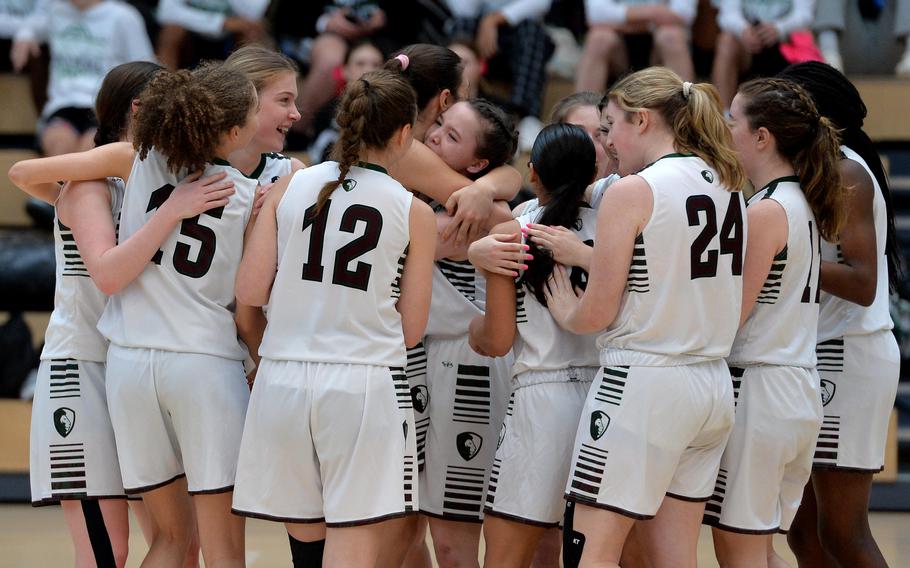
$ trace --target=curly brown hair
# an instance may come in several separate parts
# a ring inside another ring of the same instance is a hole
[[[318,214],[334,190],[344,181],[350,169],[360,158],[361,153],[367,148],[381,149],[385,147],[394,133],[405,125],[413,125],[417,115],[416,95],[410,84],[398,73],[381,69],[366,73],[359,79],[348,84],[343,93],[336,116],[336,121],[340,130],[338,139],[332,151],[332,159],[339,163],[339,179],[326,183],[318,195],[316,213]]]
[[[251,108],[257,104],[257,95],[253,84],[244,73],[221,63],[206,63],[191,71],[159,72],[140,95],[139,108],[134,118],[133,143],[141,159],[145,159],[150,149],[154,148],[166,156],[168,169],[173,172],[201,170],[214,157],[223,135],[236,125],[241,127],[245,124]]]

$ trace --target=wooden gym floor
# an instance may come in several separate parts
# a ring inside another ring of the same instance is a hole
[[[58,507],[33,508],[28,505],[16,505],[2,504],[0,508],[0,568],[25,568],[50,566],[65,567],[73,565],[73,556],[62,514]],[[279,524],[256,520],[247,520],[247,562],[250,567],[274,568],[291,566],[286,535]],[[910,513],[874,513],[871,518],[873,532],[890,566],[897,568],[910,566]],[[703,527],[699,547],[699,566],[711,568],[718,566],[713,557],[709,531]],[[132,534],[130,542],[131,552],[127,567],[138,567],[146,546],[137,528]],[[783,538],[777,536],[776,549],[795,567],[795,563]]]

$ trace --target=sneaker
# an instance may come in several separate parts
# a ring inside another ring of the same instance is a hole
[[[910,77],[910,50],[904,52],[904,54],[899,62],[895,68],[895,74],[896,76],[905,78]]]
[[[526,116],[518,123],[519,143],[519,152],[530,152],[538,135],[543,128],[543,124],[537,117],[531,116]]]
[[[843,63],[842,58],[839,52],[835,50],[822,50],[821,53],[826,63],[827,63],[839,71],[843,72]]]

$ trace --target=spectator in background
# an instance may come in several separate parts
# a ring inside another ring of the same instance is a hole
[[[774,75],[789,64],[780,53],[780,44],[787,42],[792,32],[808,28],[812,22],[815,0],[721,0],[717,23],[722,31],[718,37],[711,76],[711,81],[717,88],[725,109],[729,109],[741,76],[750,75]]]
[[[697,0],[589,0],[585,0],[586,17],[589,27],[576,75],[575,91],[604,91],[611,74],[615,78],[630,68],[630,55],[639,49],[639,38],[650,38],[653,45],[652,59],[673,70],[685,80],[694,81],[694,68],[689,46],[691,24],[696,14]]]
[[[313,126],[318,133],[308,151],[309,157],[314,165],[330,159],[331,151],[340,134],[339,128],[334,116],[343,91],[346,85],[358,79],[366,73],[381,68],[385,60],[385,56],[379,48],[368,40],[363,40],[352,45],[346,56],[344,64],[333,71],[334,93],[334,99],[323,107],[317,114]]]
[[[263,16],[270,0],[161,0],[158,9],[158,18],[161,28],[157,43],[159,62],[171,71],[203,59],[225,59],[235,45],[260,42],[267,38],[267,26]]]
[[[16,33],[11,53],[14,68],[21,71],[31,55],[35,54],[42,42],[48,42],[50,50],[50,75],[48,87],[48,99],[42,111],[38,129],[41,151],[49,156],[89,149],[94,146],[93,139],[97,125],[93,110],[95,97],[107,72],[121,63],[140,60],[154,61],[154,54],[140,14],[132,6],[112,0],[52,0],[46,10],[33,12]]]
[[[317,21],[316,29],[319,34],[313,43],[310,53],[310,68],[300,88],[298,104],[302,117],[293,127],[296,132],[305,133],[311,131],[316,116],[319,110],[336,96],[336,92],[325,87],[333,83],[333,74],[338,67],[344,64],[349,47],[353,43],[366,38],[373,38],[386,27],[387,19],[386,13],[378,2],[367,0],[335,0],[326,6],[324,13]],[[375,38],[385,50],[387,43]]]
[[[451,37],[473,37],[480,60],[489,63],[491,75],[506,68],[511,80],[509,98],[505,105],[506,109],[521,118],[518,126],[519,134],[519,145],[522,150],[529,150],[543,126],[539,119],[546,77],[545,68],[554,47],[541,21],[550,8],[551,0],[446,0],[454,16],[448,25]]]
[[[459,99],[465,100],[479,97],[479,82],[485,71],[485,65],[481,62],[477,53],[471,40],[455,38],[446,46],[458,55],[463,64],[462,79],[462,83],[458,93]]]
[[[48,0],[0,0],[0,53],[0,72],[14,71],[11,55],[13,40],[16,33],[33,13],[47,11]],[[29,75],[32,99],[36,112],[40,112],[46,101],[48,62],[46,46],[33,47],[28,56],[23,68]]]
[[[843,72],[843,62],[841,54],[839,36],[846,29],[846,20],[847,0],[818,0],[813,28],[817,34],[819,47],[826,62],[839,71]],[[896,75],[903,77],[910,76],[910,21],[910,0],[895,0],[894,36],[905,39],[905,50],[894,71]],[[867,19],[875,19],[879,17],[884,6],[884,0],[867,0],[859,2],[860,14]]]

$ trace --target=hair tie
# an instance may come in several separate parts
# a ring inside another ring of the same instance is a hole
[[[692,82],[684,81],[682,87],[682,92],[685,99],[688,99],[690,95],[691,88],[693,84]]]
[[[402,71],[406,70],[409,65],[409,58],[406,54],[400,54],[395,57],[401,64]]]

